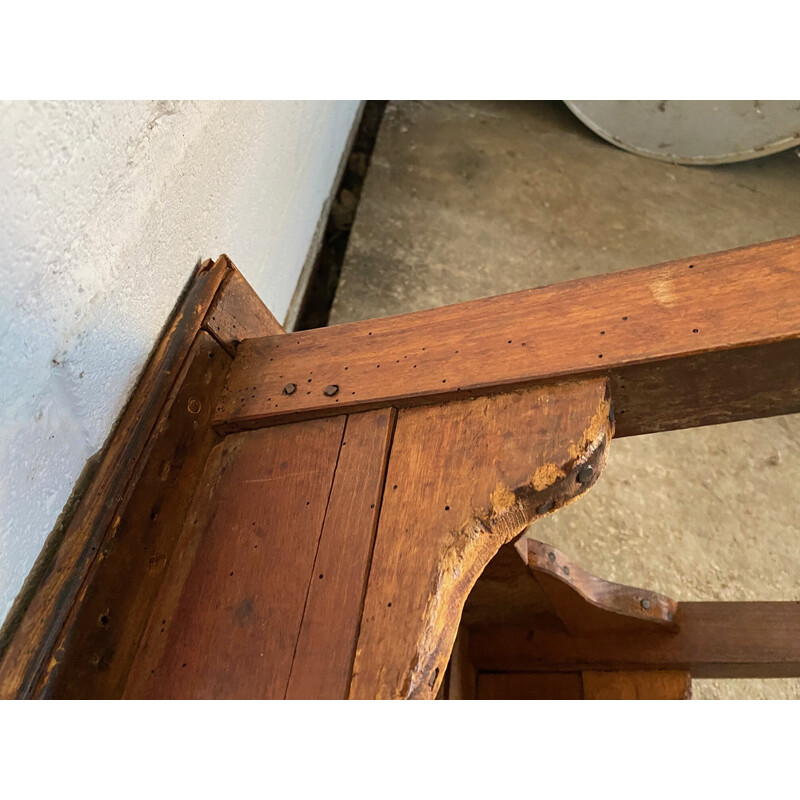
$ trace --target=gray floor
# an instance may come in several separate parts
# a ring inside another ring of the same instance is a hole
[[[667,165],[619,151],[584,128],[562,104],[546,102],[401,102],[388,105],[355,221],[330,324],[411,311],[800,234],[800,159],[791,151],[744,164],[703,168]],[[800,549],[797,477],[800,460],[800,415],[616,440],[603,478],[585,499],[535,525],[535,536],[557,546],[589,570],[611,580],[653,588],[681,600],[800,600]],[[695,681],[696,698],[800,698],[800,680],[764,681]]]

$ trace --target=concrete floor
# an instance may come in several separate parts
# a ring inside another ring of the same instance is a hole
[[[618,149],[593,135],[559,102],[401,102],[388,105],[364,188],[332,312],[331,324],[406,312],[800,234],[800,160],[792,150],[749,163],[704,168],[675,166],[641,158]],[[680,600],[800,600],[800,542],[796,478],[800,457],[800,414],[613,441],[608,466],[595,488],[580,502],[536,524],[535,536],[558,547],[587,569],[610,580],[656,589]],[[800,698],[800,679],[759,681],[694,681],[695,698]]]

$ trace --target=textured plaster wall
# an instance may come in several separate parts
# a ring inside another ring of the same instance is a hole
[[[110,102],[11,103],[0,105],[0,496],[0,623],[4,618],[64,506],[88,458],[101,448],[197,260],[227,252],[278,318],[284,318],[358,110],[358,102]]]

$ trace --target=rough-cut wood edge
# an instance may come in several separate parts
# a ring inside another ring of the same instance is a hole
[[[800,363],[800,316],[784,300],[800,291],[800,236],[576,281],[382,319],[351,323],[282,337],[247,340],[240,348],[213,424],[221,431],[239,430],[385,406],[413,406],[525,388],[558,380],[610,376],[615,406],[620,413],[618,437],[800,411],[800,391],[792,377]],[[313,375],[314,386],[336,385],[336,397],[320,392],[279,394],[285,380],[300,384]],[[380,382],[373,379],[376,366],[382,367]]]
[[[516,486],[497,484],[484,511],[474,509],[470,518],[455,531],[443,552],[431,551],[430,592],[418,626],[414,633],[413,658],[397,678],[379,686],[375,673],[364,668],[365,653],[371,651],[362,621],[349,698],[354,699],[380,698],[405,699],[434,699],[439,690],[453,647],[464,602],[482,571],[501,546],[516,539],[534,521],[575,501],[595,484],[607,462],[609,444],[614,432],[614,422],[607,384],[602,380],[595,379],[591,381],[557,384],[559,390],[597,392],[599,402],[589,417],[580,421],[579,427],[564,437],[562,460],[552,463],[536,463],[537,452],[532,453],[531,473],[527,480]],[[368,612],[370,590],[377,596],[382,592],[381,583],[376,583],[373,559],[364,611],[365,619]],[[402,421],[398,418],[398,431]]]
[[[160,413],[181,371],[208,311],[226,275],[234,268],[226,255],[221,255],[214,263],[209,259],[201,263],[191,277],[121,416],[97,461],[97,467],[69,521],[50,537],[4,627],[6,646],[0,662],[0,698],[22,698],[30,696],[101,545],[128,485],[141,467],[140,458],[146,447]]]
[[[591,574],[551,545],[528,537],[517,544],[517,548],[568,630],[573,634],[596,633],[622,629],[629,631],[656,629],[676,629],[677,602],[665,595],[652,591],[611,582]]]

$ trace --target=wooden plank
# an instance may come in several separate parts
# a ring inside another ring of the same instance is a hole
[[[583,699],[583,687],[580,673],[489,673],[483,672],[478,674],[477,691],[477,699],[482,700],[578,700]]]
[[[800,296],[800,237],[779,241],[405,315],[247,341],[239,349],[215,423],[221,430],[231,430],[384,405],[403,406],[508,390],[565,377],[610,376],[618,421],[618,436],[800,411],[800,386],[794,378],[800,366],[800,304],[788,300]],[[282,388],[290,382],[307,390],[282,395]],[[338,386],[336,394],[324,394],[325,386]]]
[[[582,672],[584,699],[589,700],[686,700],[691,698],[691,675],[684,671],[672,671],[654,670],[649,671],[609,672],[588,671]]]
[[[344,417],[300,423],[227,437],[211,454],[133,666],[124,696],[146,698],[186,698],[279,699],[285,694],[344,428]]]
[[[471,628],[470,633],[470,658],[478,670],[501,671],[608,671],[657,669],[689,671],[694,678],[753,678],[800,677],[800,602],[693,602],[679,604],[678,615],[681,627],[675,632],[625,635],[618,633],[600,636],[573,636],[521,626]]]
[[[502,545],[514,539],[535,519],[572,501],[594,483],[605,463],[612,430],[605,381],[598,380],[401,411],[398,416],[354,668],[351,698],[435,698],[449,659],[465,599],[487,563]]]
[[[212,305],[206,314],[203,327],[216,338],[223,347],[232,355],[241,341],[248,338],[270,336],[283,334],[283,329],[264,303],[239,271],[231,263],[231,268]]]
[[[54,644],[115,515],[121,498],[141,467],[140,458],[176,378],[183,366],[208,308],[229,267],[227,258],[223,256],[216,263],[204,262],[191,280],[186,294],[178,305],[167,330],[150,359],[115,430],[109,439],[88,487],[63,533],[54,534],[46,545],[4,626],[0,667],[0,698],[25,697],[30,696],[50,655]]]
[[[121,695],[148,616],[170,561],[175,542],[182,528],[207,457],[219,438],[210,427],[211,412],[232,359],[208,333],[199,332],[186,367],[166,405],[145,453],[143,470],[122,505],[70,618],[55,647],[55,653],[36,696],[62,698],[113,699]]]
[[[571,634],[607,633],[611,631],[646,632],[654,629],[674,629],[677,625],[675,620],[678,604],[669,597],[652,591],[610,582],[589,573],[552,546],[537,540],[529,538],[519,544],[520,550],[524,549],[529,569],[550,600],[556,612]]]
[[[317,554],[286,696],[290,699],[346,699],[349,688],[369,569],[395,416],[393,408],[348,416],[338,463]]]

